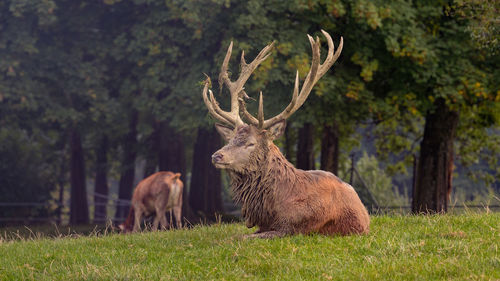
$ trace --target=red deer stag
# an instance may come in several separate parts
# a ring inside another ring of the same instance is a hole
[[[180,178],[182,174],[162,171],[154,174],[144,179],[139,183],[134,191],[131,202],[131,206],[128,217],[125,222],[118,226],[123,232],[127,232],[131,231],[135,232],[141,229],[141,218],[154,214],[155,216],[153,223],[153,230],[157,230],[160,223],[163,230],[167,227],[166,210],[173,210],[174,215],[177,227],[182,227],[181,218],[183,184]]]
[[[316,82],[323,76],[339,57],[343,44],[342,37],[336,53],[332,39],[327,32],[322,31],[328,42],[328,54],[323,64],[320,63],[320,42],[318,37],[314,39],[308,35],[312,50],[312,62],[302,87],[299,92],[299,75],[297,70],[294,89],[290,104],[278,115],[269,119],[264,120],[262,92],[260,93],[257,119],[246,110],[244,98],[248,98],[243,86],[258,65],[268,57],[274,43],[265,47],[250,64],[246,63],[243,52],[241,56],[241,71],[236,81],[231,81],[228,72],[228,65],[232,50],[232,43],[230,44],[221,68],[219,79],[220,89],[224,85],[228,88],[231,96],[231,111],[222,111],[209,88],[210,78],[206,79],[202,96],[210,114],[222,124],[215,124],[218,131],[228,143],[212,155],[212,162],[217,168],[226,169],[230,177],[234,200],[242,206],[241,210],[247,227],[258,226],[257,232],[248,236],[263,238],[281,237],[286,235],[316,233],[327,235],[344,235],[369,233],[369,215],[354,189],[331,173],[324,171],[306,171],[297,169],[287,161],[273,141],[284,132],[285,120],[301,107],[307,98]],[[245,118],[248,123],[244,123],[241,117]]]

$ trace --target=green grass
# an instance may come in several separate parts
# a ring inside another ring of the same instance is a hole
[[[0,228],[0,241],[21,240],[48,238],[78,237],[83,236],[88,236],[105,235],[114,233],[118,233],[118,229],[113,229],[109,226],[105,225],[95,225],[95,224],[71,226],[65,226],[49,225],[45,224],[45,225],[16,226],[13,226]]]
[[[465,280],[500,280],[500,213],[429,216],[376,216],[372,218],[371,233],[365,236],[327,237],[317,235],[289,237],[271,240],[244,240],[241,235],[253,232],[240,224],[222,224],[210,226],[201,226],[183,230],[125,235],[109,233],[104,235],[93,234],[89,236],[29,239],[0,240],[0,280],[236,280]]]

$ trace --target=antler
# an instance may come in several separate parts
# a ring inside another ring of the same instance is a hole
[[[247,96],[244,90],[244,85],[254,70],[268,57],[273,46],[274,42],[263,48],[254,60],[249,64],[245,63],[244,52],[242,52],[240,65],[241,69],[238,79],[234,82],[230,80],[228,72],[228,64],[231,56],[233,43],[229,45],[225,58],[221,67],[221,71],[218,81],[221,90],[224,83],[228,87],[231,97],[231,111],[223,111],[219,106],[212,93],[208,88],[211,83],[209,76],[205,81],[205,85],[203,91],[203,99],[211,115],[216,119],[224,123],[233,127],[244,124],[240,116],[241,113],[248,122],[263,129],[268,128],[277,122],[288,118],[303,105],[315,84],[331,67],[340,56],[343,46],[343,37],[340,38],[340,43],[336,51],[334,51],[334,44],[330,35],[326,31],[320,30],[327,39],[328,47],[328,54],[322,65],[320,62],[320,49],[321,45],[318,36],[315,41],[311,36],[308,35],[312,50],[312,60],[310,69],[299,92],[299,74],[297,70],[295,81],[294,89],[291,102],[281,113],[267,120],[264,120],[262,91],[260,93],[258,114],[257,119],[247,111],[244,99]]]
[[[224,123],[233,127],[244,124],[239,114],[241,102],[246,95],[244,91],[244,85],[254,70],[270,55],[270,51],[274,44],[274,42],[263,48],[254,60],[249,64],[246,63],[244,56],[244,52],[242,52],[240,66],[241,70],[238,79],[234,82],[230,80],[228,72],[228,66],[232,51],[233,43],[232,41],[228,48],[225,58],[221,67],[221,72],[218,80],[221,91],[224,83],[227,86],[231,96],[231,110],[228,112],[221,109],[215,99],[211,90],[207,90],[211,83],[209,76],[205,81],[205,85],[203,91],[203,99],[211,115],[216,119]],[[207,92],[209,93],[209,97],[207,97]]]
[[[337,51],[334,52],[334,44],[330,35],[326,31],[322,30],[321,31],[326,38],[328,43],[328,54],[322,65],[320,62],[320,42],[317,36],[315,41],[311,36],[308,35],[312,50],[312,61],[310,69],[299,93],[299,74],[297,70],[295,81],[294,89],[291,102],[281,113],[267,120],[264,120],[262,98],[262,92],[260,93],[259,102],[259,109],[258,118],[253,117],[250,113],[247,112],[242,99],[240,102],[242,108],[243,114],[250,123],[263,129],[268,128],[277,122],[288,118],[303,105],[316,82],[326,73],[339,57],[343,46],[343,38],[341,37]]]

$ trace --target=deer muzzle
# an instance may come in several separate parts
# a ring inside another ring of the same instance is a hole
[[[217,168],[221,168],[221,167],[226,165],[226,163],[224,163],[224,157],[222,153],[218,151],[212,155],[212,162]]]

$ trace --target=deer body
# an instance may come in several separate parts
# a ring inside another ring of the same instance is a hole
[[[149,216],[154,214],[153,229],[157,230],[159,223],[164,230],[167,226],[166,211],[172,210],[178,227],[182,227],[181,218],[183,184],[180,179],[181,173],[163,172],[158,172],[141,181],[137,186],[133,194],[129,214],[125,222],[119,226],[121,230],[125,232],[130,231],[139,232],[142,218]]]
[[[259,233],[274,231],[277,236],[298,233],[306,234],[313,232],[329,235],[338,234],[344,235],[353,234],[359,234],[368,232],[369,220],[369,215],[352,187],[331,173],[322,171],[306,171],[294,168],[292,164],[286,160],[277,147],[274,146],[262,170],[255,174],[247,175],[238,175],[231,172],[232,188],[235,201],[242,204],[242,214],[246,221],[247,227],[259,226]],[[258,184],[245,186],[244,182],[253,182]],[[244,196],[247,194],[254,194],[254,196]],[[254,177],[261,180],[250,179]]]
[[[231,180],[231,186],[234,200],[242,206],[241,212],[248,228],[256,226],[260,229],[253,236],[264,238],[294,234],[320,233],[327,235],[342,235],[367,233],[369,229],[369,215],[354,189],[331,173],[319,170],[307,171],[297,169],[285,158],[276,145],[266,139],[268,133],[260,134],[257,128],[247,125],[237,129],[234,137],[231,130],[218,127],[222,135],[230,139],[228,144],[213,155],[213,161],[216,167],[228,169]],[[244,161],[245,165],[239,165],[239,161]]]
[[[221,69],[219,80],[220,87],[225,84],[231,93],[231,111],[222,111],[209,88],[210,80],[206,80],[203,92],[203,99],[211,115],[220,122],[215,127],[228,143],[212,155],[212,162],[217,168],[226,169],[230,175],[234,201],[242,205],[242,214],[248,227],[258,226],[259,230],[250,237],[270,238],[300,233],[304,234],[313,233],[332,235],[363,234],[369,231],[369,215],[354,189],[331,173],[323,171],[306,171],[297,169],[287,161],[273,141],[284,133],[285,120],[299,108],[306,100],[315,83],[322,77],[338,58],[342,49],[342,39],[339,47],[335,53],[333,43],[328,33],[322,31],[328,42],[328,53],[324,63],[320,64],[320,41],[309,36],[313,54],[310,70],[299,93],[299,76],[297,71],[292,100],[283,112],[272,118],[264,120],[262,92],[260,95],[257,119],[247,112],[244,100],[247,96],[243,86],[257,66],[268,57],[272,44],[265,47],[250,64],[246,64],[243,53],[241,60],[241,70],[239,78],[234,82],[229,79],[227,69],[232,49],[232,43],[229,47]],[[247,120],[248,124],[241,119],[240,114]]]

